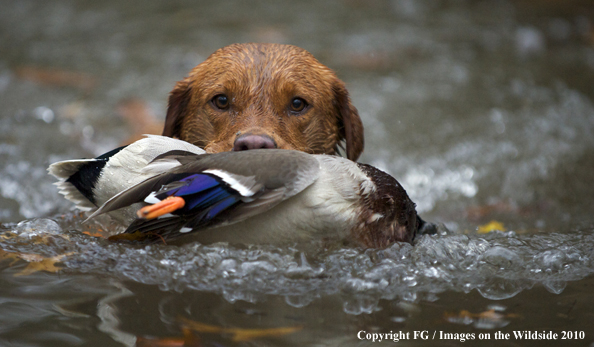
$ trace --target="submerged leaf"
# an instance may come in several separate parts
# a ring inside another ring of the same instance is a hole
[[[148,235],[138,231],[137,232],[131,233],[122,233],[110,236],[108,237],[108,241],[121,242],[145,241],[148,237]]]
[[[230,328],[221,327],[197,322],[183,318],[178,318],[186,327],[195,331],[204,333],[227,334],[232,334],[232,342],[241,342],[250,341],[257,338],[264,337],[272,337],[281,336],[293,333],[303,329],[303,326],[283,327],[278,328],[258,329]]]
[[[477,232],[480,234],[485,234],[494,231],[498,230],[501,231],[506,231],[504,225],[500,222],[494,220],[486,224],[482,225],[478,227]]]
[[[26,276],[39,271],[44,271],[48,272],[55,273],[63,269],[55,264],[61,262],[63,258],[69,255],[73,254],[73,252],[70,253],[62,254],[52,257],[44,257],[40,255],[34,254],[17,254],[17,257],[24,260],[28,262],[27,266],[22,270],[14,276]]]

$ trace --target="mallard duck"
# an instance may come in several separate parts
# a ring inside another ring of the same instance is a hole
[[[125,147],[119,148],[94,159],[62,161],[51,165],[48,171],[60,180],[57,184],[61,193],[83,210],[95,210],[89,218],[107,213],[128,227],[123,234],[142,235],[154,240],[160,239],[180,243],[195,241],[206,243],[222,241],[237,243],[284,243],[326,238],[337,238],[352,241],[362,246],[381,248],[397,241],[411,242],[417,233],[426,223],[417,216],[415,206],[399,183],[391,176],[369,165],[357,163],[341,157],[325,155],[313,155],[293,150],[266,149],[208,154],[199,148],[183,141],[161,136],[152,135]]]

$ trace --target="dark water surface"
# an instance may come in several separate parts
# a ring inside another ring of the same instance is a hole
[[[479,335],[492,337],[479,343],[492,346],[559,345],[591,346],[594,340],[594,207],[594,102],[594,5],[589,1],[352,1],[280,2],[224,1],[215,3],[139,1],[3,1],[0,13],[0,289],[0,346],[131,346],[160,338],[183,338],[183,326],[192,326],[185,342],[198,346],[256,345],[261,346],[364,346],[378,344],[357,338],[371,333],[409,333],[399,345],[439,345],[478,344]],[[397,244],[385,250],[335,249],[314,251],[288,247],[211,245],[145,246],[116,245],[81,233],[112,226],[106,219],[84,226],[54,187],[45,167],[58,160],[98,155],[126,141],[135,124],[123,119],[122,107],[136,100],[154,114],[157,123],[164,119],[167,96],[176,81],[216,49],[231,43],[248,41],[290,43],[305,48],[337,72],[346,83],[366,128],[366,149],[362,159],[393,174],[404,185],[424,218],[442,224],[439,235],[421,237],[415,246]],[[572,340],[518,340],[513,331],[552,332]],[[238,341],[238,329],[249,330],[295,328]],[[501,231],[482,233],[477,230],[493,220]],[[429,340],[414,339],[414,332],[427,331]],[[508,340],[494,340],[497,332],[512,334]],[[187,321],[211,326],[198,328]],[[181,340],[165,340],[172,347]]]

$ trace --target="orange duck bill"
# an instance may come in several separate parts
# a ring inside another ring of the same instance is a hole
[[[137,215],[139,218],[149,220],[157,218],[168,213],[171,213],[185,206],[185,200],[181,197],[176,196],[172,196],[167,198],[152,205],[146,206],[137,211]]]

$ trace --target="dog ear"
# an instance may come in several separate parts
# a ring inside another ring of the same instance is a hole
[[[190,101],[191,95],[191,88],[189,79],[186,79],[179,81],[171,92],[169,98],[165,123],[162,136],[180,137],[182,121],[185,116],[186,109]]]
[[[337,81],[333,88],[336,105],[340,115],[341,127],[340,129],[341,137],[346,140],[346,146],[347,158],[351,160],[356,161],[364,150],[364,140],[363,125],[356,108],[351,103],[348,92],[345,86],[341,81]]]

